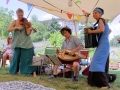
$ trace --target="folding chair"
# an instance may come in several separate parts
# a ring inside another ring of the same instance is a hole
[[[48,55],[53,55],[57,56],[56,51],[55,53],[56,48],[54,47],[46,47],[45,49],[45,53],[43,54]]]
[[[87,66],[89,65],[89,60],[88,62],[89,58],[89,50],[80,50],[80,53],[83,54],[86,58],[81,60],[80,65],[84,66],[88,65]]]
[[[31,66],[40,66],[40,70],[38,67],[38,71],[39,71],[41,72],[37,72],[40,73],[41,76],[42,64],[43,66],[43,59],[45,58],[38,56],[33,56],[32,62]]]

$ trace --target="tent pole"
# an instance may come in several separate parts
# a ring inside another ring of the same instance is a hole
[[[77,33],[76,27],[76,23],[74,19],[73,24],[74,22],[74,28],[76,36],[78,36]]]

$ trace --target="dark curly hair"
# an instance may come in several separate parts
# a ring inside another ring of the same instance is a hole
[[[70,33],[71,36],[72,32],[72,30],[68,27],[67,26],[63,27],[60,31],[60,32],[63,36],[63,32],[66,31]]]

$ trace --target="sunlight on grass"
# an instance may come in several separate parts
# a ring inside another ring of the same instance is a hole
[[[55,88],[57,90],[99,90],[99,88],[94,87],[90,87],[87,83],[87,78],[84,76],[80,75],[80,81],[77,83],[73,83],[71,79],[62,78],[54,79],[48,79],[48,76],[46,75],[42,75],[40,80],[40,78],[39,74],[36,78],[32,77],[32,75],[21,75],[17,76],[13,75],[13,76],[9,74],[9,68],[1,69],[0,67],[0,81],[2,82],[19,80],[24,81],[29,81],[36,84],[40,84],[47,87]],[[120,90],[119,87],[120,89],[120,71],[110,71],[110,73],[116,73],[117,75],[117,80],[113,83],[110,84],[111,88],[108,90]]]

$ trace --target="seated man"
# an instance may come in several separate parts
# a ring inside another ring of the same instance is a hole
[[[62,49],[67,49],[72,51],[68,54],[73,55],[76,53],[74,52],[79,52],[79,50],[83,48],[83,46],[79,39],[76,37],[71,35],[72,33],[71,29],[67,27],[63,27],[65,28],[62,28],[60,32],[61,32],[61,33],[65,38],[65,39],[62,45]],[[71,64],[73,67],[74,75],[72,79],[72,81],[78,81],[77,76],[79,72],[79,60],[70,61],[66,61],[59,59],[60,60],[62,64]],[[54,78],[58,77],[57,76],[57,72],[58,66],[56,65],[54,65],[53,72]],[[60,51],[57,49],[56,48],[56,52],[58,55]]]

